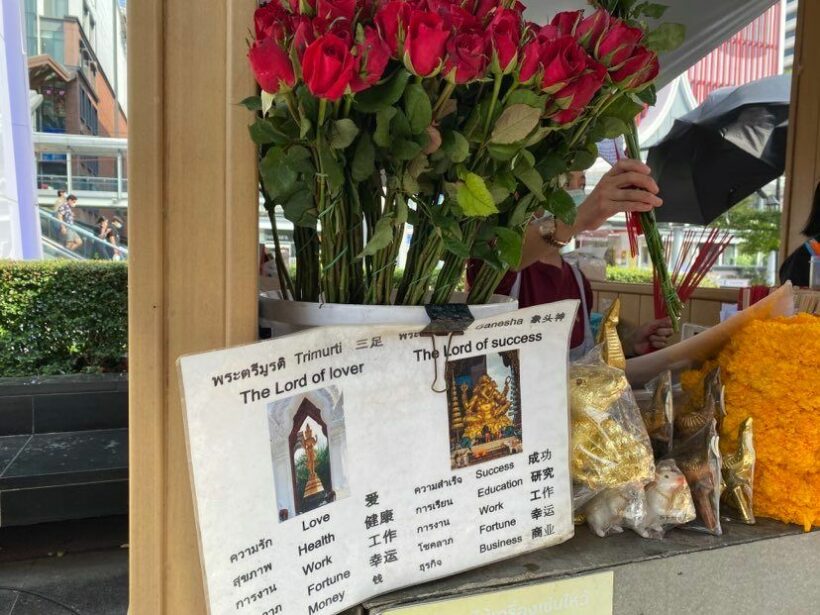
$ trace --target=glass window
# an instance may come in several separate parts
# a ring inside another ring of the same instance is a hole
[[[44,16],[58,18],[64,18],[68,13],[68,0],[44,0],[43,4],[44,10]]]
[[[37,0],[25,0],[25,20],[26,42],[26,53],[31,56],[38,55],[37,28]]]
[[[63,21],[44,19],[40,21],[41,41],[41,53],[49,55],[61,63],[65,63],[65,45],[63,25]]]
[[[98,131],[98,120],[97,111],[88,95],[85,91],[81,91],[80,96],[80,116],[82,121],[91,132],[96,135]]]

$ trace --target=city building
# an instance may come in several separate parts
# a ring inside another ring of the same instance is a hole
[[[127,26],[125,3],[120,0],[22,0],[25,14],[25,42],[27,51],[30,87],[33,93],[32,108],[37,175],[38,199],[41,206],[52,204],[57,189],[64,189],[79,196],[79,222],[90,223],[99,215],[126,214],[127,198]]]
[[[783,24],[783,71],[791,72],[793,63],[796,27],[797,19],[798,0],[781,0],[782,4]]]

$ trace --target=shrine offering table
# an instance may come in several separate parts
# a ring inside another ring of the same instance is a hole
[[[523,587],[610,571],[614,573],[613,611],[614,615],[648,613],[655,615],[693,613],[721,614],[728,613],[760,614],[813,612],[820,600],[820,586],[815,572],[820,568],[820,531],[805,533],[799,528],[760,518],[756,526],[725,523],[723,537],[677,530],[669,533],[664,541],[645,540],[630,532],[602,539],[594,535],[585,527],[576,528],[576,537],[563,544],[441,580],[376,597],[364,603],[358,610],[358,614],[377,615],[396,609]],[[478,610],[452,602],[429,612],[456,613],[496,613],[498,609]],[[570,609],[536,609],[531,612],[574,612]]]

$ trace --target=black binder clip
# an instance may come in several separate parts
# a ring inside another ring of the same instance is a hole
[[[424,305],[431,322],[418,334],[431,338],[434,358],[434,380],[430,388],[437,393],[446,393],[446,388],[440,390],[435,387],[438,381],[438,354],[435,340],[436,336],[448,335],[447,348],[449,348],[452,338],[456,335],[462,335],[467,328],[473,323],[474,317],[466,304],[443,304],[439,305]]]

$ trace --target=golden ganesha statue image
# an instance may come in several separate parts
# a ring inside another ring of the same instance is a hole
[[[464,436],[472,440],[484,438],[485,433],[489,433],[493,439],[500,438],[504,429],[513,425],[508,413],[512,403],[508,398],[510,381],[510,377],[506,378],[503,391],[499,391],[496,383],[488,374],[482,374],[473,388],[472,395],[468,396],[469,387],[465,384],[461,384],[461,393],[462,403],[465,410],[465,423]]]

